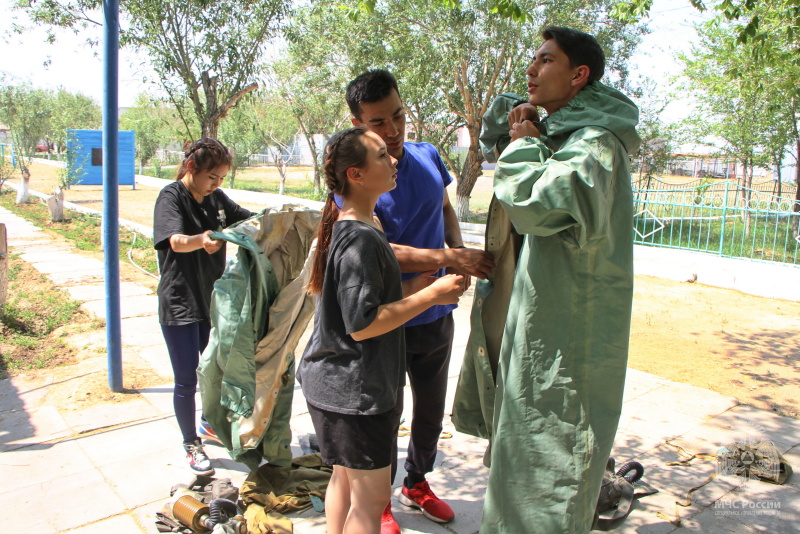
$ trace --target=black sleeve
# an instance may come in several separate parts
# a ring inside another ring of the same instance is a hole
[[[154,248],[158,250],[168,249],[170,246],[169,239],[172,235],[179,234],[184,234],[184,218],[180,208],[179,200],[173,190],[169,188],[164,188],[160,193],[155,204],[154,215]]]
[[[369,232],[364,232],[342,249],[338,257],[337,296],[347,334],[360,331],[369,326],[375,319],[382,301],[384,292],[384,268],[380,263],[380,241]]]
[[[226,227],[247,219],[254,215],[254,213],[238,205],[226,195],[220,191],[221,194],[220,199],[222,202],[225,213]]]

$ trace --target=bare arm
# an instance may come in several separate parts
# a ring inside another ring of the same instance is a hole
[[[440,249],[419,249],[404,245],[390,244],[403,272],[420,272],[448,268],[466,276],[473,276],[483,279],[494,270],[494,261],[492,255],[480,249],[456,248],[463,245],[459,224],[454,210],[446,192],[443,204],[443,210],[445,233],[445,240],[450,248]]]
[[[216,252],[222,247],[223,241],[214,240],[209,237],[211,231],[209,230],[201,234],[191,236],[180,234],[173,234],[169,239],[170,245],[173,251],[180,253],[190,252],[201,249],[205,249],[210,255]]]
[[[445,243],[451,248],[455,248],[463,246],[463,242],[457,215],[450,201],[447,191],[445,189],[442,212],[443,210],[444,231]]]
[[[434,305],[441,304],[452,304],[457,303],[458,299],[463,292],[462,284],[463,280],[461,276],[453,275],[449,275],[437,279],[430,285],[403,299],[392,303],[379,306],[377,316],[369,326],[357,332],[350,334],[355,341],[360,341],[384,334],[399,327],[412,318]]]

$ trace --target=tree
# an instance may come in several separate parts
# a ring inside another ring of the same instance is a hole
[[[305,48],[294,45],[289,47],[286,58],[272,63],[268,74],[270,90],[279,95],[294,118],[304,139],[312,152],[314,172],[314,193],[319,194],[321,187],[322,166],[320,157],[324,147],[319,141],[320,136],[326,140],[332,133],[346,125],[347,115],[345,111],[344,92],[346,81],[343,71],[335,66],[323,63],[321,56],[310,55]],[[336,47],[337,43],[325,43],[329,46]]]
[[[288,170],[288,166],[295,154],[296,140],[299,130],[298,125],[286,102],[277,95],[257,95],[252,108],[257,130],[265,147],[280,175],[279,195],[285,194],[285,183]]]
[[[259,151],[263,144],[253,113],[251,100],[248,96],[247,102],[243,101],[231,111],[229,119],[221,124],[219,139],[232,151],[233,157],[230,174],[229,187],[234,189],[236,174],[239,169],[247,166],[250,156]]]
[[[624,67],[640,30],[610,19],[605,14],[612,0],[562,0],[544,5],[528,0],[521,0],[514,4],[529,15],[521,22],[499,15],[495,9],[500,2],[488,0],[471,0],[435,3],[400,0],[373,5],[354,17],[352,12],[341,9],[339,0],[319,1],[300,13],[286,33],[292,45],[312,57],[322,57],[327,69],[335,67],[353,77],[368,68],[386,67],[398,77],[415,139],[430,142],[436,146],[452,173],[456,174],[457,214],[462,221],[469,214],[469,196],[482,170],[483,157],[478,144],[482,116],[495,96],[509,89],[524,95],[524,71],[532,53],[541,41],[540,30],[545,25],[563,23],[597,35],[609,58],[609,71],[615,71],[621,81],[628,75]],[[458,154],[451,150],[461,127],[468,131],[469,147],[465,153]],[[344,99],[342,92],[330,97]]]
[[[638,187],[646,190],[650,188],[650,183],[652,178],[665,172],[671,160],[675,142],[675,135],[676,127],[663,122],[661,115],[667,104],[666,100],[656,97],[656,83],[651,79],[644,79],[639,86],[632,89],[631,97],[635,99],[639,108],[639,123],[637,131],[642,141],[631,169],[632,174],[638,174]]]
[[[120,129],[134,131],[136,157],[139,162],[139,172],[143,174],[143,168],[155,155],[158,149],[165,148],[167,144],[181,138],[181,133],[174,110],[170,110],[160,101],[145,93],[138,94],[138,96],[134,106],[125,111],[120,118]]]
[[[49,140],[57,146],[59,151],[63,150],[66,144],[66,129],[100,129],[102,125],[101,107],[91,98],[80,93],[72,93],[63,88],[59,88],[53,97],[52,108],[51,131],[48,136]]]
[[[6,124],[10,129],[11,136],[16,154],[16,161],[22,177],[16,200],[17,203],[27,203],[29,196],[30,164],[35,153],[37,144],[51,131],[51,109],[53,100],[49,92],[39,89],[34,89],[27,84],[0,86],[0,121]]]
[[[188,0],[181,2],[166,0],[140,0],[121,3],[121,20],[129,25],[121,29],[120,44],[142,50],[148,54],[162,87],[188,126],[190,121],[187,115],[193,114],[200,125],[202,136],[216,138],[219,123],[240,98],[258,87],[255,78],[266,42],[274,36],[283,17],[287,14],[289,4],[280,0]],[[53,0],[42,2],[19,0],[16,8],[25,10],[35,23],[49,27],[51,36],[55,27],[78,30],[101,23],[96,11],[102,6],[101,0]]]

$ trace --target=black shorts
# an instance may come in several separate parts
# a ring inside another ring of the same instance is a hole
[[[402,402],[399,409],[394,409],[377,415],[361,415],[343,414],[319,409],[308,403],[309,412],[315,429],[322,459],[327,464],[362,470],[376,470],[390,466],[393,462],[392,453],[397,436],[402,408]]]

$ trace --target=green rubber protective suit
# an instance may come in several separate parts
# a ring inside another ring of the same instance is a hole
[[[507,93],[498,97],[484,117],[481,141],[487,159],[498,155],[494,185],[495,195],[487,223],[486,248],[494,254],[497,265],[493,278],[477,282],[472,313],[472,329],[456,394],[453,420],[458,430],[490,439],[485,461],[491,467],[480,532],[499,534],[589,533],[606,463],[612,447],[621,411],[628,351],[633,285],[633,205],[628,155],[634,153],[641,142],[635,130],[639,110],[626,96],[597,82],[589,83],[566,105],[538,124],[542,138],[525,137],[510,143],[507,113],[524,99]]]

